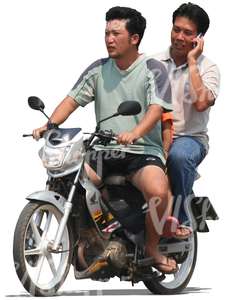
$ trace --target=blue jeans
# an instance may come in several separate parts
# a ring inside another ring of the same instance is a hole
[[[179,214],[178,218],[180,223],[184,224],[188,223],[188,215],[186,212],[186,198],[193,194],[192,190],[196,175],[197,174],[196,169],[206,155],[206,151],[204,145],[196,139],[188,136],[179,137],[174,140],[169,152],[167,163],[168,173],[170,180],[171,187],[174,198],[174,213],[179,210]],[[175,214],[178,215],[178,213]]]

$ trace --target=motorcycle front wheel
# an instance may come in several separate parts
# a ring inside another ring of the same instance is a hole
[[[14,236],[13,253],[15,268],[20,281],[26,290],[31,294],[35,296],[50,296],[54,295],[66,279],[71,263],[73,252],[73,238],[70,225],[66,225],[63,235],[58,253],[51,252],[51,243],[55,238],[58,227],[62,217],[62,213],[53,205],[45,203],[33,203],[31,202],[26,205],[20,215],[15,229]]]
[[[159,294],[166,295],[177,294],[181,292],[185,289],[189,282],[194,271],[196,263],[198,243],[197,238],[197,234],[195,231],[190,238],[186,241],[190,244],[189,250],[184,252],[185,253],[180,253],[180,257],[178,260],[178,271],[174,274],[165,275],[162,280],[156,279],[148,281],[144,281],[145,286],[154,294]]]

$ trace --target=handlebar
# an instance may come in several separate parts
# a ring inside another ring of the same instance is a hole
[[[95,133],[95,136],[103,139],[109,139],[109,141],[112,140],[117,140],[117,135],[112,132],[114,131],[110,130],[104,130],[106,131],[102,131]]]
[[[47,131],[53,129],[57,129],[58,127],[59,126],[55,123],[51,123],[53,122],[48,121],[47,126]],[[22,137],[33,137],[33,134],[23,134]],[[45,133],[44,131],[43,135]]]
[[[112,141],[117,141],[117,135],[111,130],[103,130],[105,131],[101,131],[92,133],[85,132],[84,134],[90,134],[91,136],[87,141],[89,146],[88,146],[89,148],[92,142],[95,137],[99,138],[99,142],[103,145],[106,146]],[[151,146],[149,144],[140,142],[134,142],[133,145],[147,146]],[[33,134],[23,134],[22,137],[33,137]],[[56,127],[48,128],[48,130],[53,128],[57,128],[54,123],[54,126]]]
[[[84,133],[86,134],[90,134],[93,136],[91,137],[99,137],[101,141],[101,142],[103,145],[107,145],[111,140],[116,141],[117,141],[117,135],[111,130],[104,130],[106,131],[102,131],[94,133]],[[149,144],[140,142],[134,142],[133,145],[144,146],[150,146]]]
[[[33,134],[23,134],[22,137],[33,137]]]

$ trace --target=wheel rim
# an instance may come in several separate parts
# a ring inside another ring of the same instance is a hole
[[[196,253],[196,249],[195,236],[194,234],[187,240],[190,244],[190,249],[186,259],[182,264],[178,265],[179,269],[175,274],[170,274],[166,275],[165,279],[159,283],[164,287],[168,289],[175,289],[179,287],[190,278],[191,272],[195,258]]]
[[[50,290],[60,283],[63,278],[68,265],[69,255],[70,255],[69,251],[58,253],[52,253],[48,251],[48,246],[52,240],[54,240],[62,215],[56,208],[50,205],[43,205],[36,210],[32,215],[27,225],[24,240],[24,259],[27,272],[24,279],[29,277],[33,284],[35,286],[43,290]],[[69,233],[67,227],[66,227],[63,233],[60,250],[64,251],[70,249]]]

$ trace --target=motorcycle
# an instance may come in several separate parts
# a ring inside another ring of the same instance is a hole
[[[190,202],[190,208],[193,218],[193,233],[188,239],[181,241],[172,237],[160,239],[159,250],[165,255],[174,258],[179,266],[176,274],[163,274],[154,268],[152,259],[144,256],[145,228],[145,217],[147,206],[141,193],[120,174],[109,175],[104,181],[108,192],[108,199],[103,199],[100,190],[89,180],[84,166],[88,152],[98,143],[105,146],[116,138],[112,131],[100,131],[100,123],[113,117],[135,115],[142,109],[137,101],[126,101],[120,104],[116,113],[100,121],[96,126],[96,130],[85,139],[81,128],[60,128],[49,121],[47,131],[44,135],[45,143],[39,153],[44,166],[47,170],[48,177],[45,190],[36,192],[27,196],[28,203],[21,212],[14,233],[13,254],[16,272],[23,286],[33,296],[51,296],[55,294],[65,281],[71,265],[74,269],[75,279],[90,279],[100,281],[107,281],[116,276],[125,281],[130,281],[133,285],[141,281],[154,294],[175,294],[181,292],[187,285],[194,271],[197,257],[197,232],[208,232],[207,219],[217,219],[218,217],[212,205],[207,197],[193,197]],[[29,97],[28,101],[30,108],[41,111],[49,119],[44,111],[45,105],[38,97]],[[33,136],[30,134],[22,136]]]

